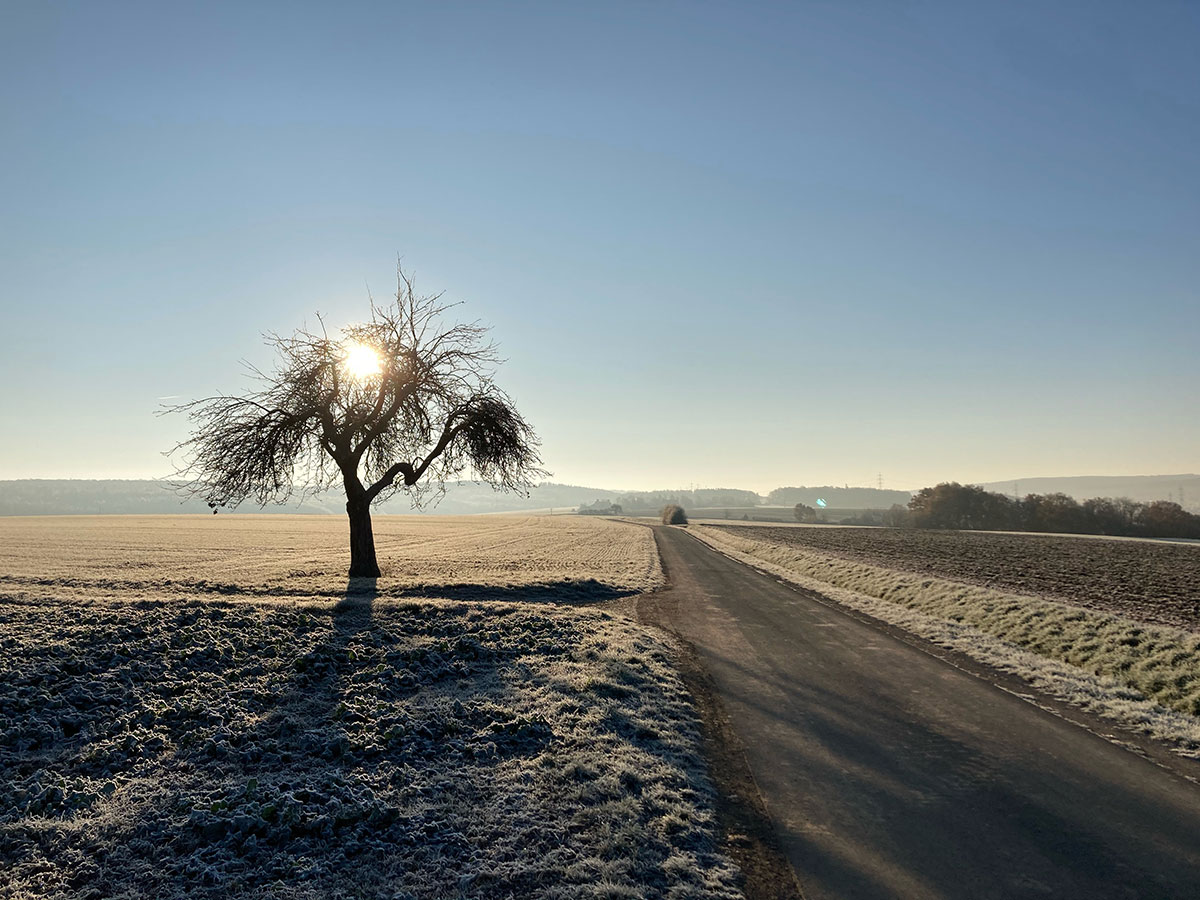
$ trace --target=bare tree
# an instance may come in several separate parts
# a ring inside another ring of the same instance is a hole
[[[403,488],[419,503],[444,489],[444,482],[466,474],[504,490],[527,491],[534,477],[542,475],[538,436],[492,379],[499,358],[485,328],[476,323],[447,325],[442,318],[451,305],[441,303],[441,295],[418,296],[412,276],[399,269],[396,303],[382,308],[372,301],[369,321],[345,328],[337,338],[301,329],[289,336],[265,335],[280,356],[274,373],[251,370],[262,388],[242,396],[219,394],[168,409],[187,413],[194,426],[190,437],[171,451],[184,456],[180,473],[189,480],[188,490],[206,500],[211,508],[234,507],[249,497],[261,505],[284,501],[295,493],[324,490],[341,481],[347,500],[351,553],[350,576],[379,577],[370,513],[371,504]]]

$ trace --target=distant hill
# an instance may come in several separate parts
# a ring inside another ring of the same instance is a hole
[[[170,482],[154,480],[38,480],[0,481],[0,515],[87,514],[170,514],[211,512],[204,503],[177,493]],[[304,503],[272,511],[303,512],[328,512],[317,504]]]
[[[734,489],[708,489],[665,491],[622,491],[545,482],[532,489],[528,497],[496,491],[486,484],[463,482],[448,485],[440,504],[415,511],[405,494],[400,494],[376,507],[383,514],[463,515],[553,509],[567,512],[602,501],[619,504],[626,514],[654,512],[667,503],[678,503],[688,509],[737,510],[739,515],[763,505],[764,498],[750,491]],[[209,513],[205,504],[178,492],[171,482],[159,480],[16,480],[0,481],[0,516],[33,515],[156,514]],[[1174,500],[1189,510],[1200,512],[1200,475],[1032,478],[984,484],[986,489],[1012,495],[1015,483],[1020,494],[1062,492],[1081,500],[1093,497],[1127,497],[1143,503],[1159,499]],[[908,491],[848,487],[778,487],[764,501],[771,507],[791,507],[800,502],[815,507],[817,499],[824,499],[829,509],[886,510],[894,504],[907,505],[912,493]],[[345,501],[339,494],[331,493],[262,509],[250,502],[226,513],[343,514]]]
[[[0,516],[41,515],[156,514],[210,513],[204,502],[180,494],[171,482],[157,480],[0,480]],[[552,508],[571,508],[600,499],[613,499],[619,492],[576,486],[545,483],[534,488],[529,497],[497,492],[489,486],[467,482],[449,485],[441,502],[423,511],[413,510],[406,496],[402,494],[380,505],[378,512],[394,514],[418,513],[454,515]],[[263,509],[252,503],[245,503],[228,513],[340,514],[344,512],[345,499],[331,494],[300,499]]]
[[[768,503],[775,506],[794,506],[799,502],[816,508],[818,499],[824,500],[828,507],[855,509],[889,509],[895,504],[906,506],[912,496],[912,491],[886,490],[871,488],[822,486],[812,487],[801,487],[784,487],[771,491],[767,499]]]
[[[1200,475],[1192,474],[1178,475],[1043,477],[1019,479],[982,484],[985,489],[1010,495],[1015,492],[1021,496],[1034,493],[1039,494],[1064,493],[1080,501],[1096,497],[1124,497],[1144,503],[1160,500],[1171,500],[1192,511],[1200,511]]]
[[[762,503],[762,497],[755,492],[738,489],[716,488],[700,488],[659,491],[639,491],[623,492],[614,499],[626,514],[656,514],[665,506],[671,504],[682,506],[686,510],[710,507],[730,507],[757,506]]]
[[[572,510],[585,503],[592,503],[597,500],[612,500],[619,492],[609,490],[545,482],[533,488],[528,497],[496,491],[490,485],[467,482],[447,485],[447,493],[437,505],[423,511],[413,510],[405,494],[399,494],[381,505],[380,511],[392,514],[411,514],[423,512],[436,515],[457,515],[550,509]],[[337,508],[342,511],[344,504],[343,499]]]
[[[463,515],[552,509],[572,512],[582,506],[616,502],[627,512],[655,512],[667,502],[680,502],[689,507],[711,505],[735,506],[756,505],[763,499],[753,492],[733,489],[703,489],[692,491],[629,492],[545,482],[533,488],[528,497],[496,491],[487,484],[461,482],[447,485],[445,494],[437,504],[429,504],[422,510],[415,510],[403,492],[377,506],[376,511],[385,514]],[[157,480],[0,480],[0,516],[37,515],[157,514],[210,513],[207,505],[180,492],[175,483]],[[345,499],[333,492],[263,508],[248,502],[233,510],[222,510],[222,514],[271,513],[310,514],[343,514]]]

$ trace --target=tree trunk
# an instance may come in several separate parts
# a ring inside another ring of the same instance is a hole
[[[349,577],[367,577],[376,578],[380,576],[374,544],[369,502],[362,499],[348,501],[347,506],[350,528],[351,563],[349,573]]]

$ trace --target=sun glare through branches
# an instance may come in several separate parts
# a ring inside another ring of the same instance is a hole
[[[375,349],[366,344],[360,343],[350,343],[345,346],[345,356],[343,362],[343,366],[346,372],[353,378],[360,381],[365,381],[380,373],[382,365],[379,355]]]

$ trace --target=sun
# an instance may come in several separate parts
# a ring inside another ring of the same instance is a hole
[[[364,381],[380,373],[382,369],[382,361],[377,351],[368,345],[361,343],[350,343],[345,346],[345,355],[343,359],[343,368],[354,379]]]

